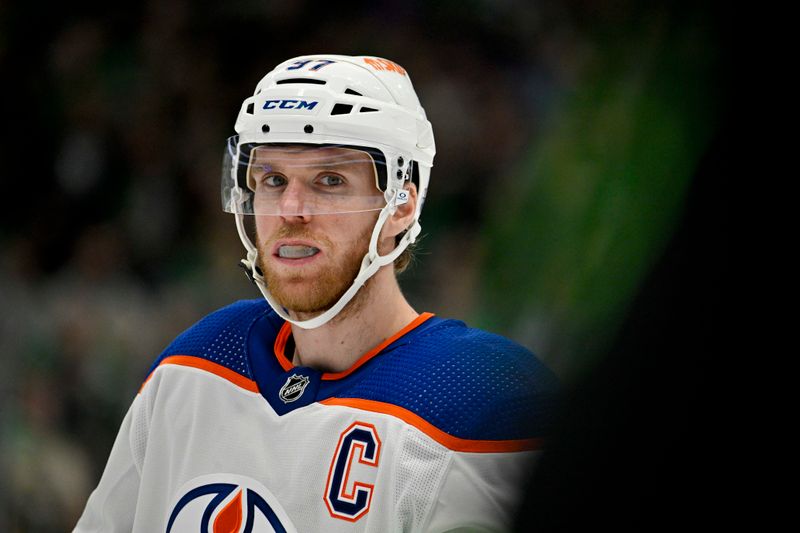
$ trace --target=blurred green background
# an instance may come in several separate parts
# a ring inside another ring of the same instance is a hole
[[[605,353],[644,277],[658,260],[682,212],[685,195],[699,161],[718,127],[723,99],[721,25],[711,3],[608,1],[532,2],[513,0],[335,2],[233,0],[212,5],[185,0],[152,0],[137,4],[41,6],[31,2],[0,3],[0,71],[2,75],[2,181],[5,203],[0,215],[0,450],[0,532],[70,530],[101,473],[120,422],[150,364],[172,338],[207,313],[234,300],[259,296],[235,264],[243,254],[231,217],[220,211],[219,174],[224,139],[231,134],[238,107],[264,73],[286,58],[308,53],[370,54],[389,58],[406,67],[434,127],[438,150],[423,219],[422,254],[401,282],[413,306],[507,335],[535,351],[568,385],[587,373]]]

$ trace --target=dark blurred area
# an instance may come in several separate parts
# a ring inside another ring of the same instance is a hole
[[[609,350],[584,377],[569,384],[559,420],[539,464],[531,476],[517,522],[517,531],[574,531],[586,528],[612,528],[616,531],[674,531],[692,523],[692,527],[713,529],[742,524],[749,512],[733,509],[733,500],[752,505],[747,474],[730,439],[731,426],[740,414],[734,377],[741,361],[739,341],[732,335],[737,295],[733,288],[731,211],[727,201],[734,171],[730,162],[731,135],[725,124],[702,159],[689,192],[683,216],[663,255],[647,276]]]
[[[735,231],[733,199],[744,173],[734,158],[739,117],[737,100],[733,93],[736,30],[732,17],[719,9],[712,25],[719,49],[713,79],[716,113],[710,142],[704,146],[666,245],[646,273],[605,350],[581,370],[568,375],[559,416],[546,447],[529,479],[515,522],[515,531],[556,532],[606,528],[616,531],[675,531],[689,527],[702,529],[761,528],[772,520],[761,515],[762,496],[748,457],[762,458],[749,444],[740,445],[732,438],[741,420],[753,417],[752,395],[745,384],[753,378],[743,373],[746,330],[752,327],[737,274],[740,267],[733,246],[742,236]]]
[[[603,492],[569,493],[571,484],[631,467],[630,458],[668,480],[675,471],[656,459],[681,431],[710,432],[702,416],[706,386],[702,363],[682,362],[674,392],[675,411],[668,413],[658,389],[640,384],[664,371],[665,359],[702,319],[681,310],[698,293],[715,302],[695,273],[715,278],[718,236],[726,231],[689,218],[694,208],[719,202],[725,103],[723,24],[713,3],[606,1],[337,2],[234,0],[213,5],[185,0],[153,0],[136,4],[0,3],[0,54],[4,209],[0,211],[0,467],[0,531],[69,531],[99,478],[119,424],[150,363],[173,337],[210,311],[236,299],[259,297],[235,264],[243,253],[231,218],[220,210],[220,167],[224,140],[231,134],[240,103],[269,69],[291,56],[323,52],[392,58],[407,69],[435,130],[437,153],[423,219],[422,251],[414,268],[400,279],[412,305],[504,334],[531,348],[560,375],[569,394],[551,455],[545,455],[529,494],[548,504],[549,514],[528,513],[540,525],[567,522],[573,510],[600,508]],[[652,438],[631,439],[633,426],[653,432],[664,415],[679,428],[649,456]],[[635,517],[655,510],[641,499],[629,504]],[[616,402],[654,406],[619,415]],[[592,454],[578,447],[592,427]],[[682,332],[670,342],[660,342],[667,329]],[[622,386],[620,397],[608,394],[611,383]]]

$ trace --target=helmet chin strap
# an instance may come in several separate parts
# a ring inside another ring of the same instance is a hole
[[[416,220],[413,225],[403,236],[393,251],[383,256],[379,255],[377,248],[379,236],[385,223],[394,212],[397,204],[405,201],[396,202],[393,198],[381,211],[372,233],[368,251],[362,260],[360,270],[349,288],[332,307],[316,317],[306,320],[296,320],[290,317],[288,310],[279,304],[269,291],[263,275],[257,265],[258,253],[257,247],[252,243],[244,228],[243,214],[239,212],[235,215],[237,231],[241,240],[247,251],[247,257],[240,261],[252,280],[258,287],[266,300],[279,316],[292,324],[304,329],[313,329],[324,325],[336,316],[352,299],[360,288],[382,267],[393,263],[408,245],[415,241],[421,230],[420,224]]]

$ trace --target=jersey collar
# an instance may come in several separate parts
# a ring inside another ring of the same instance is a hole
[[[361,356],[351,367],[344,371],[335,373],[322,373],[321,380],[337,380],[346,377],[355,371],[396,341],[405,335],[418,327],[434,316],[433,313],[426,312],[421,314],[400,330]],[[291,335],[291,326],[289,322],[284,322],[276,338],[274,346],[274,352],[279,363],[285,372],[295,368],[295,367],[285,353],[287,343]]]

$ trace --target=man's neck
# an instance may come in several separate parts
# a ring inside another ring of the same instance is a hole
[[[364,354],[401,329],[417,317],[418,313],[411,307],[401,292],[391,265],[380,270],[369,282],[370,287],[362,287],[356,297],[345,308],[340,315],[321,327],[313,329],[303,329],[292,325],[292,332],[295,344],[294,364],[311,367],[323,372],[341,372],[348,369]],[[287,354],[291,359],[293,354]]]

